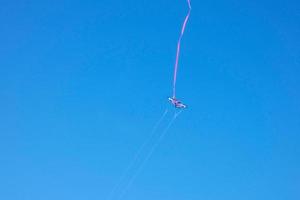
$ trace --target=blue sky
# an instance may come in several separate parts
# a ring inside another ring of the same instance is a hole
[[[171,95],[172,77],[176,46],[181,24],[188,8],[184,0],[120,1],[96,0],[80,1],[54,0],[4,1],[0,5],[0,109],[0,199],[11,200],[66,200],[105,199],[140,146],[149,135],[152,127],[167,105],[167,97]],[[218,1],[191,1],[192,11],[182,43],[177,83],[177,96],[190,106],[182,113],[165,138],[160,144],[123,199],[190,200],[248,200],[295,200],[300,198],[300,134],[300,72],[300,28],[299,1],[238,0]]]

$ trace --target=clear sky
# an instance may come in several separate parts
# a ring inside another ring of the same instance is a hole
[[[172,77],[177,38],[187,9],[186,0],[98,0],[28,0],[1,0],[0,8],[0,200],[96,200],[105,200],[139,147],[149,135],[151,129],[165,108],[172,91]],[[160,144],[126,194],[123,200],[267,200],[300,200],[300,77],[300,3],[296,0],[245,0],[209,1],[191,0],[192,12],[183,38],[177,83],[177,94],[188,106],[171,128],[167,136]]]

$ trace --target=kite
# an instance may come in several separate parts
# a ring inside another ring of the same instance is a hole
[[[188,107],[176,98],[176,82],[178,66],[178,62],[179,58],[181,42],[185,29],[187,23],[190,15],[191,9],[190,0],[187,0],[189,10],[183,22],[178,40],[177,45],[176,57],[174,66],[173,87],[173,92],[172,97],[167,98],[171,104],[181,110],[175,110],[173,117],[169,121],[165,126],[161,126],[164,128],[161,130],[158,129],[164,122],[168,112],[168,109],[166,109],[152,129],[150,136],[142,145],[135,155],[132,161],[128,166],[124,172],[107,197],[106,200],[111,200],[113,199],[118,200],[122,200],[125,195],[134,181],[143,169],[149,160],[159,144],[164,138],[168,132],[170,128],[176,119],[183,110],[182,109]]]
[[[176,108],[186,108],[187,106],[186,105],[182,103],[178,100],[175,98],[170,98],[172,97],[168,98],[168,99],[175,107]]]
[[[187,0],[188,6],[188,12],[183,22],[180,34],[178,40],[177,44],[177,48],[175,62],[174,66],[173,83],[173,95],[168,100],[177,108],[186,108],[186,105],[182,104],[181,102],[176,99],[176,82],[177,78],[178,64],[180,52],[181,42],[185,29],[187,23],[191,12],[191,7],[190,0]]]

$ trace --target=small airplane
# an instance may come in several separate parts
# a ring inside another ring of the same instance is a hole
[[[188,107],[186,105],[182,103],[174,97],[171,98],[170,96],[168,99],[176,108],[181,108],[179,109],[184,108]]]

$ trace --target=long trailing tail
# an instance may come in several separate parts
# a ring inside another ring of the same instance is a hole
[[[176,57],[174,66],[174,70],[173,85],[173,98],[177,97],[176,96],[176,82],[177,76],[178,64],[180,52],[181,40],[183,36],[187,22],[189,18],[191,11],[191,7],[190,0],[187,0],[188,6],[189,9],[187,14],[184,20],[181,30],[180,35],[178,39],[177,46]]]

